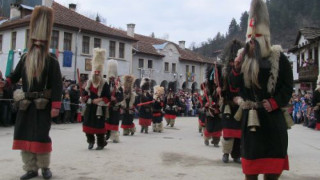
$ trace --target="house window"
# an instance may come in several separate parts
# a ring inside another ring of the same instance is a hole
[[[144,59],[139,59],[139,68],[143,68],[144,66]]]
[[[72,38],[72,34],[70,33],[64,32],[64,50],[67,51],[71,51]]]
[[[94,38],[94,48],[101,48],[101,39],[97,38]]]
[[[3,39],[3,35],[1,33],[0,38],[0,52],[2,52]]]
[[[165,72],[169,72],[169,63],[167,62],[165,62],[165,69],[164,67],[165,71]]]
[[[186,71],[188,74],[189,70],[189,65],[186,65]]]
[[[50,48],[54,49],[58,49],[59,39],[59,31],[53,30],[52,32],[51,41]]]
[[[176,73],[176,63],[172,63],[172,73]]]
[[[195,66],[192,66],[192,73],[195,73]]]
[[[312,49],[309,49],[308,53],[309,52],[308,58],[309,60],[312,59]]]
[[[148,60],[148,68],[151,69],[153,68],[153,61],[152,60]]]
[[[87,54],[89,54],[90,41],[90,37],[86,36],[83,36],[82,47],[82,53]]]
[[[16,32],[12,32],[11,37],[11,50],[15,50],[16,48],[16,35],[17,33]]]
[[[119,58],[124,58],[125,50],[125,44],[123,43],[119,43]]]
[[[116,42],[114,41],[110,41],[109,48],[109,57],[115,57],[115,48]]]
[[[29,33],[30,33],[29,29],[26,29],[26,37],[25,35],[26,39],[25,43],[26,41],[25,47],[27,48],[28,47],[29,39]]]
[[[302,66],[305,61],[304,53],[301,54],[301,59],[300,66]]]

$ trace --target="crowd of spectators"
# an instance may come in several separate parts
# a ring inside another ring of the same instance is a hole
[[[314,111],[314,107],[315,105],[313,101],[312,100],[313,97],[311,92],[307,92],[301,93],[301,91],[298,92],[300,93],[293,93],[290,101],[289,104],[290,105],[289,112],[291,115],[295,124],[304,124],[302,125],[313,129],[314,129],[316,125],[316,119]]]

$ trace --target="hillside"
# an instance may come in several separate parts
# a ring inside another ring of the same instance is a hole
[[[267,5],[269,10],[271,26],[271,38],[272,44],[278,44],[282,45],[284,49],[292,47],[294,43],[298,30],[304,27],[320,27],[320,0],[267,0]],[[198,47],[191,47],[191,49],[205,56],[211,57],[215,57],[215,52],[220,50],[224,48],[227,42],[235,38],[244,41],[247,27],[248,16],[248,12],[243,12],[240,19],[239,23],[233,18],[230,23],[228,31],[224,34],[220,32],[214,37],[209,37],[208,41],[204,42]]]

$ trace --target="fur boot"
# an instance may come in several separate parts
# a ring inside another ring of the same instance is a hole
[[[227,140],[223,138],[222,141],[222,149],[224,150],[222,150],[224,154],[231,154],[233,147],[234,141],[233,137],[232,139],[229,139]]]
[[[152,123],[152,126],[153,132],[157,132],[158,131],[157,128],[157,123]]]
[[[161,122],[162,123],[158,123],[158,131],[159,133],[163,132],[163,123]]]
[[[21,151],[21,155],[23,163],[24,163],[23,168],[26,171],[38,171],[37,161],[36,156],[36,154],[29,152],[25,151]]]
[[[131,128],[128,130],[130,130],[130,134],[133,135],[134,135],[134,134],[136,131],[136,127]]]
[[[173,127],[175,123],[175,119],[171,119],[170,122],[170,126]]]
[[[146,134],[148,134],[148,126],[145,126],[144,129]]]
[[[204,143],[207,147],[209,144],[209,140],[212,138],[210,137],[203,136],[204,138]]]
[[[111,139],[113,142],[114,143],[119,143],[120,141],[119,136],[119,132],[117,131],[111,131]]]
[[[167,126],[171,125],[170,124],[170,119],[165,118],[165,119],[167,123],[166,127]]]
[[[41,169],[45,168],[49,168],[50,162],[51,153],[45,153],[43,154],[36,154],[37,162],[38,169],[39,168],[43,168]]]
[[[105,134],[98,134],[96,135],[97,137],[97,146],[98,144],[97,150],[100,150],[104,148],[107,144],[106,137],[105,139]]]
[[[212,137],[212,144],[214,144],[214,147],[219,147],[220,137]]]
[[[132,128],[128,129],[123,129],[123,134],[124,136],[128,136],[130,133],[130,129]]]

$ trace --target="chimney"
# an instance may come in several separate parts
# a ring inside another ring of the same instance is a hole
[[[43,6],[52,7],[53,0],[42,0],[42,4]]]
[[[69,4],[69,9],[75,11],[76,11],[76,7],[77,5],[73,3]]]
[[[13,4],[10,4],[10,19],[14,18],[21,17],[21,11],[19,9],[19,4],[15,3],[11,3]]]
[[[131,37],[134,37],[134,34],[135,24],[131,23],[132,24],[127,24],[127,35]]]
[[[185,49],[185,41],[179,41],[179,46],[181,49]]]

